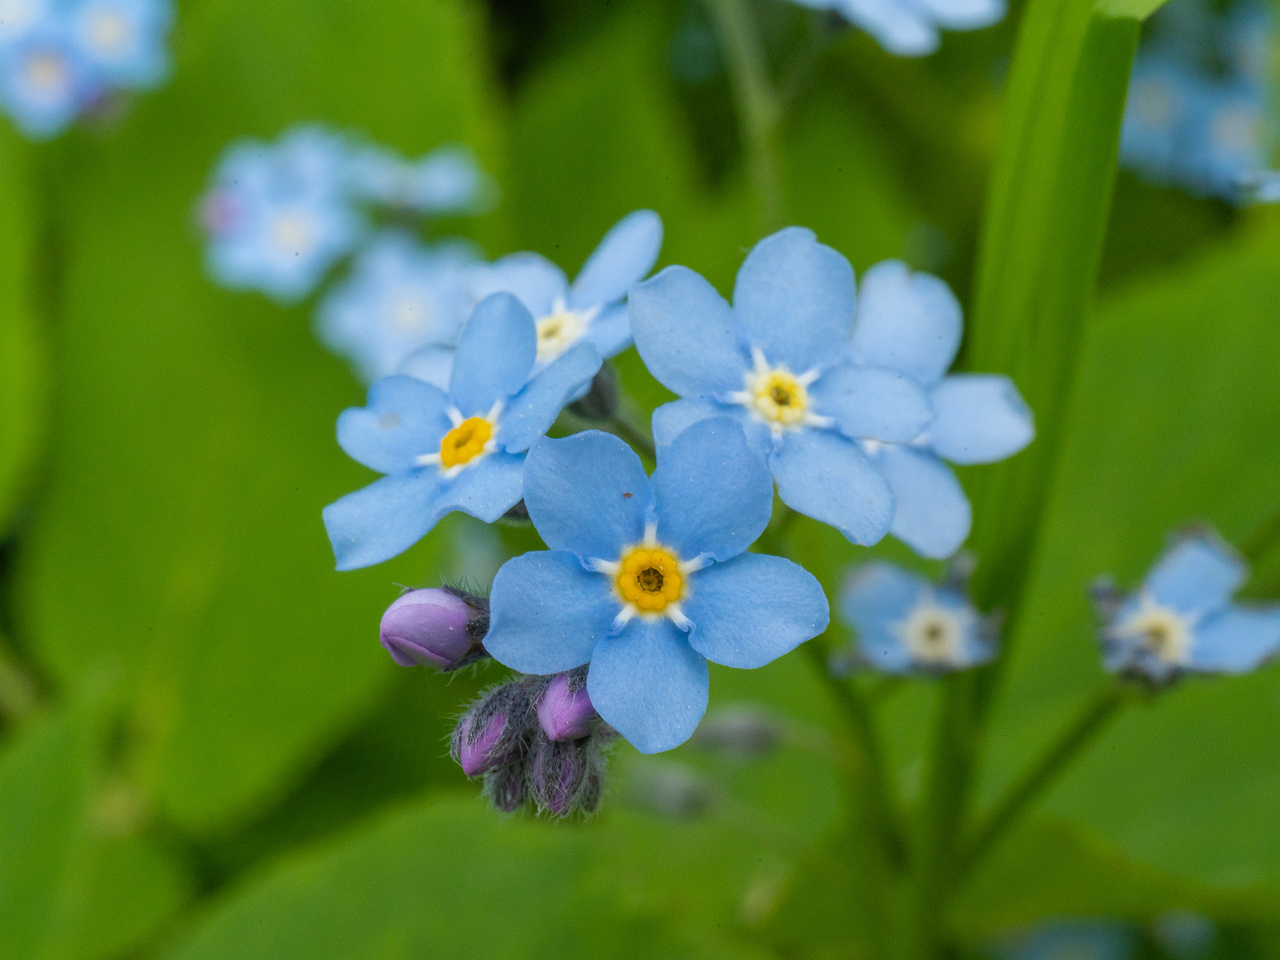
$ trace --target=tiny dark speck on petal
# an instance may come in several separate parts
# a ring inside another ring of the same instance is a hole
[[[629,492],[625,492],[622,494],[623,498],[631,498],[633,497],[633,493]]]

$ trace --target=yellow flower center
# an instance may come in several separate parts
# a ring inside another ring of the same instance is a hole
[[[309,251],[314,244],[315,239],[310,222],[307,217],[296,211],[289,211],[281,214],[274,219],[271,226],[271,235],[276,245],[284,250],[300,255]]]
[[[1140,608],[1117,631],[1123,636],[1140,638],[1143,647],[1163,662],[1171,664],[1180,664],[1186,661],[1191,641],[1191,631],[1189,622],[1174,610],[1160,606],[1150,601],[1144,601]]]
[[[32,86],[42,93],[56,93],[66,86],[68,79],[68,68],[62,57],[50,52],[41,52],[31,57],[27,64],[27,77]]]
[[[762,375],[755,376],[750,388],[754,410],[768,422],[786,426],[796,425],[804,421],[809,402],[806,388],[786,369],[772,369]]]
[[[556,359],[581,338],[585,332],[590,318],[589,314],[568,309],[562,302],[557,302],[550,313],[537,320],[537,361],[546,363]]]
[[[906,645],[916,663],[940,666],[957,662],[960,656],[965,625],[957,614],[932,603],[917,608],[909,615],[901,630]]]
[[[479,417],[472,417],[465,420],[446,434],[441,442],[440,453],[440,464],[443,469],[448,469],[458,466],[463,466],[486,452],[485,448],[492,435],[492,425],[486,419]]]
[[[91,43],[97,48],[108,53],[120,52],[128,48],[131,37],[130,24],[115,11],[103,10],[96,13],[90,23],[88,31]]]
[[[634,547],[622,557],[615,580],[618,591],[624,602],[633,605],[642,613],[661,613],[681,599],[685,587],[677,558],[662,547]]]

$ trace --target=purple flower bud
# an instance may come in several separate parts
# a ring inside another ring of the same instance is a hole
[[[494,713],[482,730],[472,737],[472,715],[467,715],[459,725],[454,736],[454,754],[467,777],[473,777],[499,766],[506,758],[507,751],[502,738],[507,726],[507,716],[502,713]]]
[[[597,716],[584,684],[575,681],[570,673],[562,673],[557,675],[551,680],[538,704],[537,713],[540,726],[550,740],[559,741],[579,739],[589,734]]]
[[[552,742],[541,744],[534,754],[529,775],[531,791],[539,806],[559,817],[567,817],[575,808],[577,798],[588,772],[589,761],[585,744],[578,742],[568,744]]]
[[[419,589],[403,595],[392,604],[383,615],[380,627],[380,641],[396,663],[402,666],[431,665],[445,672],[455,669],[472,654],[477,645],[470,626],[475,612],[466,601],[444,589]]]

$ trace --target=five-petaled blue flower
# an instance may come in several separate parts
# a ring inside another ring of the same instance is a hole
[[[917,671],[941,672],[970,668],[990,661],[996,654],[995,632],[956,584],[936,585],[916,574],[884,562],[870,562],[854,570],[846,582],[840,598],[841,618],[856,628],[859,660],[884,673],[901,674]]]
[[[971,30],[990,26],[1000,21],[1006,14],[1005,0],[794,0],[798,4],[815,9],[836,11],[872,36],[886,51],[899,56],[923,56],[934,52],[940,44],[940,30]]]
[[[1105,622],[1100,636],[1106,668],[1114,672],[1134,673],[1161,683],[1182,672],[1243,673],[1254,669],[1280,651],[1280,607],[1232,604],[1231,597],[1247,578],[1247,565],[1232,549],[1215,536],[1206,532],[1184,537],[1173,544],[1147,576],[1139,590],[1129,597],[1118,596],[1106,581],[1095,586],[1095,597]]]
[[[496,192],[496,187],[480,168],[474,154],[465,147],[453,144],[440,147],[416,161],[408,161],[382,146],[365,145],[352,148],[347,173],[351,193],[359,200],[395,209],[435,215],[474,213],[488,203]]]
[[[462,511],[489,523],[497,520],[521,499],[527,449],[549,428],[568,399],[590,381],[602,362],[591,343],[578,344],[533,378],[537,339],[534,319],[515,297],[500,293],[480,302],[460,335],[449,392],[413,378],[398,375],[376,381],[370,389],[367,407],[344,410],[338,421],[338,441],[351,458],[388,475],[326,507],[323,516],[340,570],[354,569],[384,561],[408,549],[449,512]]]
[[[657,470],[647,478],[637,455],[617,437],[591,430],[562,440],[539,440],[527,458],[524,497],[531,518],[550,551],[527,553],[506,563],[496,575],[491,595],[491,625],[484,646],[500,662],[525,673],[552,674],[590,663],[587,687],[594,709],[640,751],[650,753],[674,748],[693,734],[708,700],[708,660],[738,668],[758,668],[825,630],[829,614],[824,592],[812,575],[787,559],[743,552],[765,529],[771,513],[773,484],[736,423],[723,417],[696,424],[659,452]]]
[[[317,321],[317,336],[333,351],[350,359],[365,383],[400,372],[408,356],[430,344],[453,345],[475,302],[469,285],[473,270],[481,261],[469,245],[457,241],[426,247],[408,233],[394,230],[382,232],[356,257],[351,275],[329,293],[321,305]],[[447,376],[440,385],[447,386]]]
[[[275,145],[249,141],[232,146],[223,157],[202,206],[203,220],[210,239],[208,263],[217,280],[230,287],[261,290],[281,301],[294,301],[308,294],[338,258],[350,251],[363,233],[364,221],[349,199],[344,176],[347,144],[343,137],[320,128],[307,126],[290,129]]]
[[[699,274],[673,266],[632,289],[630,301],[635,344],[650,371],[660,382],[685,398],[658,408],[652,422],[660,446],[700,419],[729,415],[741,421],[753,448],[768,460],[782,500],[797,511],[836,527],[856,544],[874,544],[890,530],[927,556],[947,556],[960,546],[970,529],[969,503],[955,478],[934,453],[965,463],[987,462],[1009,455],[1031,440],[1030,416],[1007,377],[943,377],[960,342],[960,308],[948,289],[937,278],[912,274],[901,264],[889,261],[869,271],[856,326],[854,274],[846,259],[801,228],[788,228],[759,242],[739,270],[732,308]]]

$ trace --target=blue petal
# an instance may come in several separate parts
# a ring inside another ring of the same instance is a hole
[[[602,357],[607,358],[615,356],[630,346],[632,339],[628,307],[624,304],[616,304],[607,308],[589,324],[583,338],[594,345]]]
[[[494,294],[478,304],[459,336],[450,383],[450,397],[464,416],[485,415],[496,401],[509,399],[528,382],[536,357],[537,340],[536,325],[528,310],[511,294]]]
[[[503,665],[528,674],[550,674],[572,669],[589,661],[597,642],[609,633],[621,608],[605,576],[584,570],[579,560],[571,553],[560,551],[531,552],[505,562],[494,578],[490,599],[490,628],[484,639],[484,648]]]
[[[939,47],[940,37],[929,16],[915,6],[898,0],[841,0],[840,9],[849,19],[874,37],[885,50],[894,55],[916,57],[931,54]]]
[[[594,429],[562,439],[540,439],[532,446],[525,467],[524,498],[532,521],[545,543],[553,550],[569,550],[585,560],[591,558],[615,561],[626,546],[639,542],[643,537],[645,520],[654,497],[639,457],[621,439]]]
[[[684,431],[659,453],[657,467],[651,479],[658,524],[658,541],[675,549],[678,555],[688,561],[705,553],[722,562],[743,552],[761,535],[770,520],[773,502],[773,482],[765,462],[750,449],[741,427],[731,419],[720,417],[701,421]]]
[[[438,452],[441,440],[452,426],[447,414],[448,398],[438,388],[409,377],[396,376],[378,379],[370,386],[366,408],[348,408],[340,414],[337,423],[337,440],[342,449],[357,462],[383,473],[395,473],[411,469],[419,455]]]
[[[411,377],[433,385],[446,392],[449,388],[456,351],[453,346],[429,345],[413,353],[403,361],[397,372],[402,375]]]
[[[1007,376],[963,374],[946,377],[933,391],[932,398],[936,416],[928,431],[928,443],[939,456],[958,464],[978,464],[999,461],[1020,451],[1030,443],[1036,433],[1032,413],[1022,399],[1016,387]]]
[[[1189,651],[1189,667],[1194,670],[1209,672],[1242,673],[1253,670],[1280,651],[1280,608],[1256,608],[1232,606],[1212,616],[1196,627]]]
[[[924,10],[928,12],[939,26],[954,30],[965,30],[985,27],[1000,21],[1007,12],[1004,0],[918,0]]]
[[[632,284],[644,278],[656,263],[662,242],[663,229],[660,217],[654,211],[638,210],[624,217],[609,231],[583,267],[570,289],[567,305],[572,309],[583,309],[613,303],[623,298]]]
[[[769,461],[782,500],[798,512],[835,527],[854,543],[870,545],[879,541],[890,528],[894,512],[894,499],[886,480],[855,443],[832,431],[805,429],[786,432],[779,449],[770,455]]]
[[[964,490],[948,466],[928,452],[905,446],[885,446],[874,458],[889,483],[896,501],[896,508],[890,532],[925,557],[940,559],[951,556],[967,540],[972,524],[972,510]]]
[[[410,472],[386,476],[364,488],[347,495],[323,509],[323,519],[335,554],[338,570],[350,570],[377,564],[401,553],[422,538],[439,519],[437,503],[443,479],[439,469],[429,467]]]
[[[1163,556],[1144,581],[1143,587],[1157,602],[1183,613],[1208,613],[1224,607],[1247,577],[1247,567],[1241,558],[1226,545],[1208,536],[1196,536],[1176,542]]]
[[[710,398],[688,398],[669,402],[653,412],[652,425],[655,443],[660,448],[669,444],[681,433],[690,426],[705,419],[716,417],[732,417],[743,427],[749,445],[760,457],[766,457],[774,447],[773,434],[767,425],[751,416],[744,406],[737,404],[722,404]]]
[[[686,635],[667,618],[632,620],[620,634],[602,638],[594,651],[586,685],[596,711],[640,752],[650,754],[672,749],[689,739],[707,709],[709,682],[707,660],[691,648]]]
[[[845,363],[832,368],[811,386],[810,393],[814,413],[833,419],[840,432],[853,439],[870,438],[886,442],[905,443],[917,438],[933,418],[933,412],[928,396],[916,382],[899,372],[882,368],[856,366]]]
[[[496,522],[522,498],[525,453],[491,452],[442,485],[437,505],[436,521],[449,512],[461,511],[488,523]]]
[[[744,329],[730,306],[704,278],[684,267],[672,266],[633,288],[628,298],[632,331],[639,354],[654,377],[670,390],[683,396],[715,395],[740,390],[744,387],[744,375],[751,367]]]
[[[797,374],[829,365],[851,334],[855,305],[854,273],[848,261],[834,249],[818,243],[812,230],[792,226],[763,239],[751,251],[738,272],[734,295],[734,309],[744,322],[754,345],[761,348],[771,363],[784,365]]]
[[[860,651],[865,659],[879,670],[892,673],[907,672],[914,668],[914,661],[897,629],[928,594],[931,586],[920,576],[888,563],[870,562],[856,569],[846,582],[840,598],[840,615],[857,630]]]
[[[828,603],[819,582],[800,566],[784,558],[748,553],[722,564],[717,563],[690,576],[688,597],[680,606],[693,625],[689,638],[690,645],[709,660],[730,667],[749,669],[761,667],[825,631],[829,621]]]
[[[960,343],[962,328],[962,310],[950,288],[941,280],[928,274],[913,273],[903,262],[890,260],[874,265],[864,274],[857,318],[853,331],[852,355],[857,363],[899,370],[927,387],[940,380],[952,363]]]
[[[499,418],[498,443],[509,452],[524,450],[548,430],[564,406],[590,382],[602,364],[601,358],[592,344],[583,342],[572,347],[536,376],[513,398]]]
[[[550,313],[556,300],[564,298],[567,290],[567,281],[562,269],[537,253],[516,253],[502,258],[477,272],[472,284],[473,294],[477,302],[496,292],[509,292],[519,299],[536,319]]]

